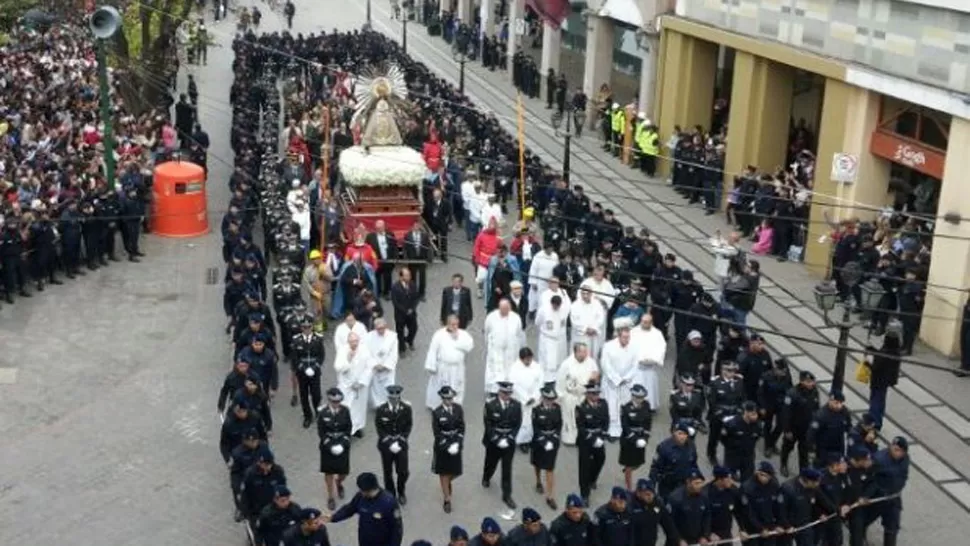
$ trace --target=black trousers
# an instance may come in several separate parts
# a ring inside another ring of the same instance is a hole
[[[782,434],[781,428],[780,417],[775,408],[767,407],[765,410],[765,415],[761,417],[764,424],[765,434],[765,447],[774,448],[780,435]]]
[[[819,546],[842,546],[844,542],[843,520],[839,518],[833,518],[817,527],[817,535]]]
[[[709,431],[706,452],[709,458],[716,458],[718,445],[720,441],[721,433],[723,422],[719,417],[711,417],[709,424]]]
[[[106,226],[102,232],[102,242],[100,258],[106,255],[114,259],[115,257],[115,249],[117,228],[115,227]]]
[[[490,481],[501,461],[501,488],[503,497],[512,495],[512,467],[515,451],[514,444],[505,449],[501,449],[494,445],[490,445],[486,447],[483,477],[483,481]]]
[[[426,291],[427,274],[426,269],[426,265],[420,264],[411,264],[409,267],[413,275],[420,297],[425,297]]]
[[[382,468],[383,472],[384,488],[393,495],[404,495],[407,481],[409,477],[409,460],[407,448],[403,448],[401,452],[394,454],[389,451],[384,450],[380,450]],[[396,480],[394,479],[396,469]]]
[[[398,338],[398,345],[399,351],[405,351],[406,345],[412,345],[416,336],[418,327],[417,312],[409,314],[395,311],[395,328]]]
[[[807,430],[805,431],[794,431],[791,438],[784,437],[781,448],[780,461],[782,466],[786,466],[788,462],[791,453],[797,444],[797,452],[799,469],[804,468],[808,466],[809,452],[806,440],[807,436]]]
[[[126,220],[121,225],[122,242],[127,253],[132,257],[139,255],[139,238],[141,230],[140,220]]]
[[[753,448],[749,454],[733,449],[725,449],[724,464],[726,467],[740,474],[741,482],[745,481],[754,474],[755,460],[755,456]]]
[[[314,410],[321,405],[321,380],[319,372],[313,377],[308,377],[304,374],[300,373],[297,374],[299,391],[298,393],[304,418],[311,419],[315,416]]]
[[[94,268],[97,264],[102,255],[101,237],[99,232],[93,230],[84,234],[84,240],[85,252],[88,268]]]
[[[386,296],[390,294],[392,283],[393,283],[392,276],[394,269],[394,265],[382,262],[378,267],[375,277],[376,277],[377,287],[376,286],[378,296]]]
[[[447,230],[441,230],[434,233],[438,247],[439,255],[443,261],[448,259],[448,234]]]
[[[578,444],[578,454],[579,458],[578,463],[580,494],[583,498],[588,498],[590,494],[591,486],[597,482],[605,462],[605,448],[595,448],[590,445]]]
[[[2,263],[3,268],[2,270],[4,286],[8,295],[12,295],[16,292],[25,290],[26,280],[27,282],[26,267],[24,261],[20,256],[8,257],[3,258]]]
[[[62,258],[64,266],[66,272],[72,274],[76,272],[80,264],[81,256],[81,240],[75,241],[66,241],[62,243]]]

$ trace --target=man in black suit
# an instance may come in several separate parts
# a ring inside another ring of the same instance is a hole
[[[389,233],[383,220],[378,220],[375,224],[375,231],[366,235],[366,242],[373,250],[378,260],[378,267],[375,273],[377,283],[376,292],[378,296],[387,299],[390,295],[394,265],[390,260],[397,260],[397,244],[393,234]]]
[[[443,193],[440,188],[436,188],[433,192],[432,199],[426,204],[425,213],[425,217],[435,237],[438,247],[439,254],[442,261],[447,263],[448,259],[447,248],[447,238],[452,215],[451,208],[447,200],[443,199]]]
[[[527,318],[529,313],[528,306],[528,301],[524,294],[523,286],[521,282],[513,280],[510,284],[511,290],[510,295],[505,299],[509,300],[512,311],[519,315],[522,323],[522,328],[524,331],[527,327]]]
[[[457,316],[459,321],[459,328],[466,329],[473,319],[473,313],[472,298],[470,289],[463,286],[463,275],[459,274],[454,274],[452,278],[452,285],[443,289],[442,294],[440,318],[442,325],[446,324],[447,317],[453,314]]]
[[[501,461],[501,478],[502,500],[512,511],[517,507],[512,497],[512,465],[515,452],[515,440],[522,423],[522,404],[512,398],[513,384],[507,381],[498,381],[499,395],[485,404],[484,412],[485,418],[485,429],[482,442],[486,450],[482,486],[488,488],[496,469]]]
[[[399,281],[395,283],[391,289],[391,297],[394,310],[395,329],[397,333],[399,354],[403,355],[407,346],[413,350],[413,343],[418,329],[417,310],[419,299],[418,291],[412,279],[410,270],[405,267],[399,271]]]
[[[411,230],[405,237],[403,244],[404,257],[410,261],[416,261],[409,265],[414,277],[417,287],[419,298],[424,301],[426,293],[426,271],[427,263],[431,258],[431,244],[430,237],[423,231],[421,222],[415,222]]]

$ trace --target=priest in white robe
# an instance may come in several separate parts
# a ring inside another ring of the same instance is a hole
[[[614,321],[614,329],[616,333],[616,337],[604,345],[600,361],[604,380],[602,386],[603,396],[607,404],[610,416],[610,421],[608,433],[611,438],[619,438],[622,430],[620,410],[621,406],[629,401],[631,397],[630,392],[637,369],[638,354],[631,342],[630,332],[632,325],[629,319],[621,318]]]
[[[558,369],[568,355],[568,331],[567,322],[569,315],[564,306],[564,301],[569,301],[567,296],[566,300],[555,294],[548,303],[544,303],[537,312],[535,322],[538,332],[538,357],[543,373],[544,382],[555,382],[558,376]]]
[[[508,381],[513,383],[513,396],[522,406],[522,424],[516,437],[516,444],[520,446],[529,444],[532,440],[533,434],[531,412],[541,401],[541,391],[544,383],[541,369],[534,363],[533,352],[527,347],[523,347],[520,351],[520,357],[510,368]]]
[[[374,361],[366,345],[361,342],[361,338],[357,333],[351,332],[348,336],[346,345],[338,348],[334,363],[334,367],[337,378],[337,386],[344,395],[343,404],[349,408],[352,426],[352,434],[357,435],[362,431],[366,424],[367,407],[370,387],[373,373]]]
[[[445,327],[440,329],[432,336],[424,366],[430,375],[426,393],[426,405],[428,409],[433,410],[440,405],[439,389],[444,386],[448,386],[456,392],[454,400],[458,405],[462,403],[465,390],[465,361],[467,356],[474,348],[474,339],[464,330],[460,329],[457,316],[451,314],[447,319]]]
[[[605,340],[607,322],[607,312],[599,301],[594,299],[592,291],[586,287],[579,291],[578,296],[571,306],[570,313],[570,321],[572,329],[572,342],[580,341],[587,344],[594,358],[598,358]]]
[[[333,340],[335,352],[339,351],[339,349],[347,345],[348,336],[352,333],[356,334],[361,340],[367,335],[367,329],[365,325],[356,319],[352,312],[348,312],[345,317],[344,321],[339,324],[335,330]]]
[[[541,295],[539,299],[539,309],[549,304],[554,296],[559,296],[561,300],[561,304],[564,312],[568,318],[571,308],[571,299],[565,289],[561,287],[561,281],[557,278],[553,277],[548,280],[546,289]]]
[[[660,408],[662,398],[660,394],[660,370],[663,366],[665,361],[667,344],[665,338],[658,328],[653,327],[653,318],[649,313],[645,313],[641,318],[639,325],[631,330],[631,342],[634,346],[637,353],[637,367],[633,383],[643,385],[647,390],[647,397],[651,410],[656,411]]]
[[[486,316],[484,327],[484,336],[486,343],[485,388],[486,395],[492,395],[498,393],[498,382],[508,380],[509,367],[519,358],[519,351],[525,344],[525,335],[521,327],[522,323],[521,318],[517,313],[511,310],[510,300],[504,299],[499,302],[498,307]]]
[[[568,445],[575,445],[577,436],[577,429],[575,415],[577,406],[586,398],[586,385],[591,381],[596,382],[600,381],[600,371],[595,360],[590,356],[588,346],[581,342],[573,343],[573,354],[560,365],[555,387],[560,394],[559,399],[562,410],[563,427],[562,432],[562,443]]]
[[[396,369],[399,357],[398,346],[398,337],[396,333],[388,329],[385,319],[379,317],[374,320],[374,329],[365,336],[365,343],[374,360],[373,376],[370,389],[370,406],[374,409],[387,401],[387,387],[395,384],[396,378]]]
[[[617,293],[617,291],[606,275],[605,267],[601,265],[597,265],[593,271],[593,275],[582,282],[579,288],[588,288],[592,293],[595,300],[599,302],[607,312],[611,309]]]
[[[559,263],[559,255],[554,251],[555,245],[554,241],[548,240],[543,243],[543,250],[533,257],[528,274],[528,281],[530,286],[529,295],[529,312],[536,312],[541,305],[540,298],[543,293],[548,287],[548,281],[554,277],[553,272],[555,268]]]

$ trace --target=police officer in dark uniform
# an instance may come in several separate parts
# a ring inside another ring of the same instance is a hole
[[[139,240],[141,232],[141,225],[145,212],[145,202],[139,195],[137,186],[126,187],[125,193],[118,206],[121,218],[119,222],[123,245],[129,256],[129,261],[138,263],[139,257],[144,256],[139,247]]]
[[[366,472],[359,475],[356,481],[359,491],[351,500],[330,517],[330,522],[337,523],[358,515],[358,542],[360,546],[400,546],[403,539],[403,523],[398,502],[392,494],[380,488],[377,477],[372,473]]]
[[[664,499],[677,488],[682,485],[697,464],[696,448],[690,440],[690,424],[683,420],[675,423],[670,437],[664,440],[657,446],[655,455],[652,461],[649,476],[652,481],[657,484],[658,492]]]
[[[754,473],[755,461],[755,453],[757,442],[764,434],[764,427],[759,418],[758,407],[754,402],[748,401],[743,404],[741,414],[726,419],[723,423],[721,435],[721,440],[724,445],[724,452],[725,466],[732,470],[739,473],[741,480],[746,480]]]
[[[819,407],[819,395],[816,385],[816,378],[811,372],[801,371],[799,375],[799,383],[789,390],[783,402],[780,415],[783,440],[780,458],[781,464],[781,475],[786,478],[789,474],[788,463],[791,452],[797,444],[799,468],[807,467],[809,463],[809,447],[807,443],[809,429],[813,418]]]
[[[655,546],[659,538],[658,529],[663,528],[666,537],[675,537],[677,532],[672,519],[665,505],[656,494],[654,483],[647,479],[638,479],[636,489],[628,507],[633,528],[633,540],[631,544],[639,546]]]
[[[256,431],[260,439],[265,440],[267,436],[262,419],[258,412],[249,408],[247,402],[243,400],[238,400],[233,403],[232,409],[226,417],[222,425],[220,435],[220,451],[226,464],[230,461],[232,451],[241,444],[245,434],[252,430]]]
[[[567,495],[565,510],[552,521],[550,528],[553,543],[557,546],[595,546],[595,524],[585,510],[586,506],[581,497],[575,494]]]
[[[556,401],[557,393],[552,385],[547,385],[541,391],[542,402],[531,410],[533,436],[530,452],[530,462],[534,468],[536,479],[536,493],[545,495],[546,503],[551,509],[556,510],[557,506],[554,496],[554,470],[559,449],[561,445],[561,435],[563,424],[562,409]],[[542,482],[542,475],[545,471],[545,488]]]
[[[586,399],[576,407],[578,468],[580,493],[586,505],[591,491],[595,486],[605,461],[605,442],[608,435],[609,417],[609,411],[606,403],[600,400],[600,385],[595,382],[591,382],[586,385]]]
[[[13,293],[18,290],[21,297],[31,297],[26,288],[27,277],[24,256],[26,251],[25,242],[19,221],[12,219],[8,219],[0,236],[0,264],[2,271],[7,303],[13,303]]]
[[[404,387],[397,385],[391,385],[386,388],[388,400],[377,408],[374,416],[378,439],[377,445],[381,458],[385,490],[397,498],[398,503],[403,506],[407,503],[405,489],[409,474],[409,439],[413,426],[413,415],[411,405],[400,398]],[[397,471],[397,480],[393,479],[395,466]]]
[[[843,525],[842,516],[846,487],[846,458],[832,454],[826,463],[826,468],[822,471],[819,486],[819,494],[824,497],[825,502],[819,502],[814,513],[814,519],[829,518],[817,528],[815,534],[818,541],[824,545],[834,545],[839,546],[843,544]]]
[[[706,400],[702,393],[695,388],[696,382],[693,374],[685,374],[680,377],[678,388],[670,393],[669,404],[672,425],[681,421],[685,421],[701,431],[708,429],[702,418],[706,404]]]
[[[649,404],[645,402],[647,395],[647,390],[643,385],[635,384],[631,389],[631,400],[620,408],[621,433],[620,442],[619,463],[623,470],[628,490],[633,490],[633,472],[644,464],[646,459],[645,451],[650,437],[652,426],[652,413]]]
[[[548,529],[541,521],[541,516],[535,509],[527,507],[522,510],[522,524],[512,529],[507,535],[504,543],[509,546],[552,546],[552,538]]]
[[[764,455],[770,458],[775,452],[775,448],[778,438],[782,433],[782,426],[781,411],[784,405],[785,398],[792,387],[792,378],[787,359],[781,358],[772,363],[770,370],[766,370],[760,378],[757,390],[757,400],[761,417],[764,424],[765,432]]]
[[[256,546],[277,546],[282,542],[284,533],[298,522],[302,509],[299,505],[291,500],[291,493],[288,487],[280,484],[276,489],[272,502],[263,508],[259,516],[254,532],[256,536]]]
[[[283,546],[330,546],[328,534],[319,510],[312,508],[304,508],[300,514],[298,520],[298,524],[291,527],[283,534]]]
[[[610,501],[595,510],[593,518],[596,523],[596,543],[602,545],[633,545],[633,527],[631,514],[628,508],[628,493],[626,489],[618,486],[612,489]]]
[[[780,486],[774,476],[775,470],[772,464],[767,461],[763,461],[758,464],[754,476],[743,482],[741,486],[741,507],[739,518],[743,535],[753,536],[776,531],[781,529],[778,517],[778,498]],[[776,537],[770,536],[753,538],[746,543],[757,546],[776,546]]]
[[[252,337],[250,346],[243,348],[237,359],[250,363],[250,370],[261,379],[260,385],[263,391],[269,395],[274,395],[278,388],[278,357],[272,349],[268,348],[267,343],[272,340],[268,334],[262,333]]]
[[[740,491],[733,479],[733,474],[729,468],[722,466],[715,466],[712,471],[714,480],[705,486],[705,493],[710,504],[711,520],[711,540],[719,540],[732,538],[736,511],[740,506]]]
[[[437,392],[443,403],[432,411],[432,429],[434,440],[432,456],[432,472],[438,475],[443,495],[443,509],[445,513],[451,513],[452,482],[463,473],[462,454],[465,431],[465,422],[462,406],[454,402],[456,392],[449,386],[443,386]]]
[[[324,474],[328,498],[328,509],[333,510],[337,507],[334,497],[334,489],[336,488],[337,496],[344,499],[344,491],[343,482],[350,470],[350,441],[352,426],[349,410],[342,402],[344,397],[340,389],[334,387],[327,391],[328,404],[317,410],[317,425],[319,440],[320,462],[320,472]]]
[[[676,536],[680,543],[695,544],[709,536],[711,532],[711,512],[708,499],[704,493],[704,477],[699,469],[693,468],[682,485],[667,498],[667,509],[670,514],[677,532]]]
[[[809,467],[801,470],[798,476],[786,481],[780,488],[779,526],[789,531],[802,527],[813,521],[815,514],[816,505],[820,505],[823,510],[834,511],[837,507],[828,505],[827,497],[818,494],[818,488],[821,477],[819,470]],[[792,536],[781,539],[781,541],[796,546],[816,546],[815,532],[818,527],[809,527],[796,532]]]
[[[807,440],[807,445],[814,448],[815,461],[825,461],[828,454],[833,453],[839,455],[845,455],[846,437],[852,426],[850,413],[844,405],[845,397],[841,391],[830,392],[830,397],[826,405],[816,411],[808,431]]]
[[[102,265],[108,265],[104,258],[106,256],[112,261],[119,261],[115,252],[116,236],[118,229],[118,224],[121,213],[121,207],[116,193],[109,188],[106,187],[101,190],[100,196],[95,201],[95,214],[102,226],[101,235],[101,261]]]
[[[102,225],[97,217],[94,205],[91,200],[86,200],[81,204],[82,226],[82,232],[84,243],[84,247],[88,270],[96,270],[101,265],[107,265],[107,262],[103,259],[102,246]]]
[[[449,541],[448,546],[468,546],[469,536],[466,530],[460,526],[456,525],[451,527],[449,534]]]
[[[301,405],[304,419],[303,427],[308,428],[312,422],[314,414],[314,408],[318,408],[321,403],[321,382],[322,368],[325,358],[324,337],[320,333],[313,331],[314,317],[308,314],[302,317],[301,332],[295,335],[291,341],[291,362],[292,370],[298,381],[299,400]]]
[[[850,537],[849,546],[863,546],[866,542],[866,530],[867,510],[865,506],[868,500],[876,497],[876,487],[872,456],[865,447],[857,445],[849,448],[849,462],[845,476],[845,488],[842,505],[846,507],[853,507],[847,516]],[[838,526],[841,532],[841,521]]]
[[[58,221],[58,227],[61,237],[62,260],[67,278],[72,279],[85,273],[80,268],[83,237],[82,230],[82,217],[78,208],[78,202],[75,198],[66,202],[66,208],[61,214]]]
[[[243,479],[245,471],[255,463],[260,452],[260,448],[268,445],[260,439],[257,429],[252,429],[243,433],[241,444],[235,447],[231,452],[230,459],[227,463],[230,471],[230,485],[234,500],[239,498]],[[237,501],[237,506],[236,521],[241,521],[243,517]]]
[[[721,432],[724,420],[736,415],[744,400],[744,391],[743,384],[737,377],[737,364],[729,361],[721,364],[721,376],[711,381],[708,391],[708,419],[710,424],[707,448],[707,456],[712,465],[717,466],[717,446],[721,439]]]
[[[480,528],[480,533],[474,537],[468,542],[469,546],[500,546],[504,541],[504,536],[498,523],[492,517],[487,517],[483,519]]]
[[[880,519],[883,529],[883,546],[896,546],[901,521],[902,503],[901,495],[908,481],[910,462],[908,454],[908,442],[905,438],[898,436],[893,439],[888,447],[878,452],[873,458],[875,489],[877,497],[885,496],[889,497],[896,496],[881,503],[869,506],[866,511],[865,527],[871,525],[876,519]]]
[[[286,485],[286,478],[284,470],[281,466],[275,463],[275,458],[268,446],[264,446],[260,450],[255,464],[249,467],[244,473],[238,501],[238,505],[244,517],[249,521],[251,526],[255,528],[260,514],[264,508],[272,503],[278,487]]]
[[[482,441],[485,451],[484,469],[482,481],[482,486],[488,489],[492,476],[501,461],[501,484],[503,501],[511,510],[517,507],[512,497],[512,466],[515,450],[515,438],[522,423],[522,410],[520,402],[512,398],[513,386],[511,382],[501,380],[498,384],[499,391],[497,397],[487,402],[483,410],[485,425]]]

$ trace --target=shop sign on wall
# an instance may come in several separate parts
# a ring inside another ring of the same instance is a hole
[[[946,155],[945,151],[934,148],[913,140],[905,138],[884,129],[877,129],[872,135],[870,150],[874,155],[925,174],[942,181]]]

